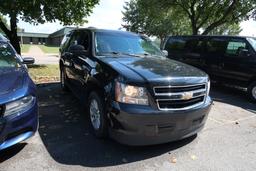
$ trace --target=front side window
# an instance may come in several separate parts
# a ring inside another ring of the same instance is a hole
[[[6,43],[1,43],[0,41],[0,68],[7,67],[16,67],[20,66],[20,65],[15,55],[15,53],[11,46],[10,45]]]
[[[228,42],[228,45],[226,50],[226,54],[229,55],[233,55],[237,56],[239,55],[241,50],[246,49],[247,49],[246,42],[245,42],[241,40],[236,40],[238,41],[234,40],[232,40]]]
[[[122,53],[136,55],[143,55],[148,54],[152,55],[163,56],[162,52],[147,38],[143,36],[133,34],[129,34],[120,32],[110,32],[96,32],[95,35],[95,44],[96,48],[95,50],[97,55],[102,55],[115,52],[116,53]]]

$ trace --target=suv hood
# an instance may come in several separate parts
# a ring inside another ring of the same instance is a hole
[[[166,79],[170,80],[170,79],[174,78],[189,77],[207,77],[207,74],[200,70],[196,68],[186,64],[164,57],[133,57],[121,56],[119,57],[103,57],[102,60],[110,65],[121,74],[127,78],[130,79],[141,80],[141,78],[148,81],[162,81]]]
[[[26,73],[23,68],[0,68],[0,88],[0,95],[8,94],[22,88],[24,84],[24,80]]]

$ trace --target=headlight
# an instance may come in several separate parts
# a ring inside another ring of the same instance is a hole
[[[14,114],[18,114],[18,115],[23,112],[29,109],[33,106],[35,98],[34,96],[26,96],[21,99],[11,102],[7,104],[6,103],[4,116],[8,116]]]
[[[209,79],[207,86],[207,96],[209,96],[210,90],[210,81]]]
[[[128,85],[122,83],[116,82],[115,90],[116,100],[117,101],[122,103],[135,104],[144,105],[148,105],[148,96],[145,88],[144,87],[140,87]]]

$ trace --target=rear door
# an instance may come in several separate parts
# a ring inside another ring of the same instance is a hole
[[[222,76],[223,72],[222,71],[223,67],[222,60],[224,56],[227,44],[227,40],[224,38],[213,37],[209,37],[205,39],[205,48],[204,53],[205,65],[205,69],[212,79],[219,80],[217,79],[222,79],[223,75]]]
[[[227,48],[226,48],[222,63],[222,70],[223,76],[225,76],[228,80],[232,82],[236,82],[239,81],[240,83],[249,81],[252,76],[254,75],[253,70],[254,72],[253,68],[255,63],[255,59],[253,57],[253,52],[249,44],[246,39],[242,38],[230,38],[228,42]]]

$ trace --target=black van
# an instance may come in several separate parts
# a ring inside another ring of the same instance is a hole
[[[163,49],[168,51],[168,57],[194,66],[199,68],[205,71],[210,75],[211,79],[215,80],[219,82],[227,83],[233,85],[247,88],[248,94],[253,101],[256,101],[256,38],[252,37],[226,36],[169,36],[166,40],[162,47]]]

